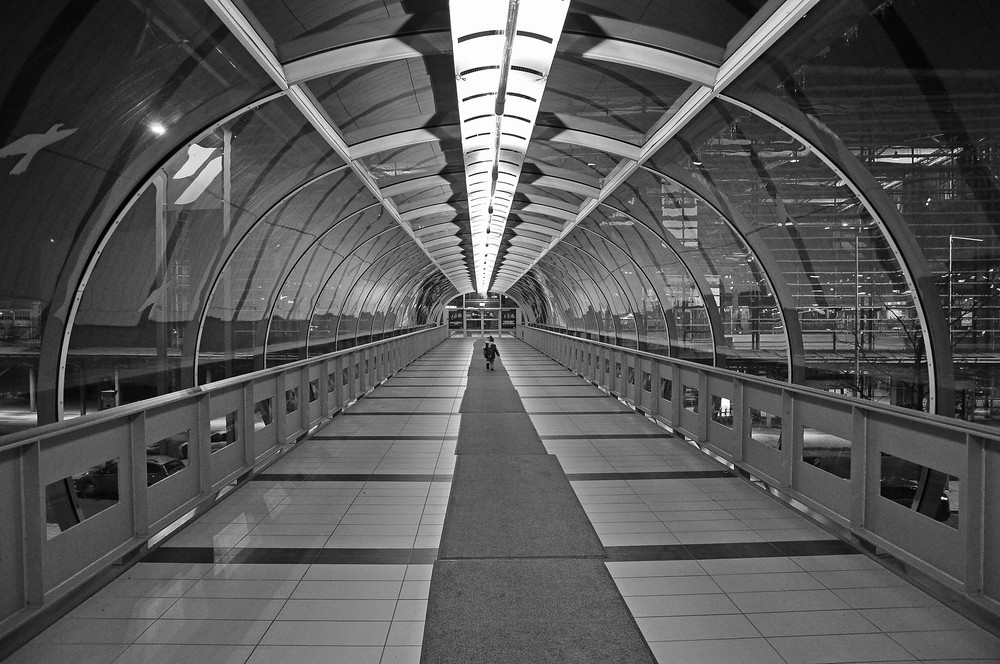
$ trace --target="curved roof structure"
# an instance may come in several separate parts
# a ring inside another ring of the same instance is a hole
[[[40,422],[60,419],[112,384],[128,401],[437,323],[452,299],[479,291],[502,293],[518,304],[532,323],[606,341],[951,415],[957,387],[992,405],[1000,340],[1000,237],[1000,57],[992,46],[1000,26],[991,2],[914,3],[897,0],[550,0],[560,18],[548,37],[541,18],[519,27],[489,17],[517,14],[516,0],[463,24],[445,1],[284,0],[61,0],[2,8],[4,63],[0,78],[0,199],[5,235],[0,274],[6,392],[19,394],[29,382]],[[533,119],[525,109],[521,83],[542,90]],[[480,75],[497,76],[480,91],[468,87]],[[523,44],[550,44],[544,59]],[[454,54],[469,44],[468,66]],[[487,41],[501,56],[483,56]]]

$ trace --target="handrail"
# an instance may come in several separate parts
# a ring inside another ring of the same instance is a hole
[[[42,425],[26,430],[0,436],[0,453],[27,444],[55,433],[66,433],[85,427],[131,415],[161,406],[270,376],[313,364],[322,360],[329,360],[394,341],[422,334],[442,326],[438,325],[391,337],[341,350],[223,379],[135,402],[61,421]]]
[[[548,329],[532,323],[529,327],[544,333],[587,344],[602,347],[616,352],[623,351],[652,360],[663,361],[728,377],[737,376],[743,381],[776,387],[793,392],[833,399],[870,410],[879,411],[918,422],[931,422],[938,426],[945,425],[961,431],[990,439],[996,444],[1000,444],[1000,429],[964,420],[948,418],[923,411],[919,411],[867,400],[848,395],[833,394],[820,389],[715,367],[697,362],[619,346],[606,342],[579,337],[574,335]]]
[[[523,340],[583,377],[604,388],[679,435],[765,485],[772,493],[804,506],[826,526],[866,548],[889,553],[926,586],[940,590],[982,625],[1000,625],[1000,512],[991,508],[1000,496],[1000,429],[897,407],[628,348],[529,325],[521,329]]]
[[[0,523],[0,588],[4,588],[4,601],[0,603],[0,654],[31,629],[54,618],[60,604],[94,579],[107,578],[116,562],[131,560],[222,498],[230,489],[274,462],[322,424],[448,336],[447,326],[439,324],[404,334],[208,384],[5,436],[0,444],[0,491],[6,516]],[[150,464],[162,464],[163,473],[150,475]]]

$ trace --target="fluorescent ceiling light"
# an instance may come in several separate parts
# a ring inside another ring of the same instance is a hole
[[[487,292],[508,216],[557,44],[569,6],[569,0],[476,0],[450,0],[450,10],[453,47],[477,289],[481,293]]]

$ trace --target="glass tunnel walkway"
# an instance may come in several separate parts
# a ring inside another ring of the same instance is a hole
[[[504,337],[496,372],[486,372],[477,340],[452,338],[418,358],[17,651],[5,663],[86,662],[192,662],[216,663],[313,662],[405,663],[458,661],[563,662],[833,662],[1000,661],[1000,641],[857,549],[523,342]]]

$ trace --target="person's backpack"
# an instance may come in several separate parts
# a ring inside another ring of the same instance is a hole
[[[484,342],[483,352],[483,356],[488,359],[489,355],[489,345],[487,341],[485,344]]]

